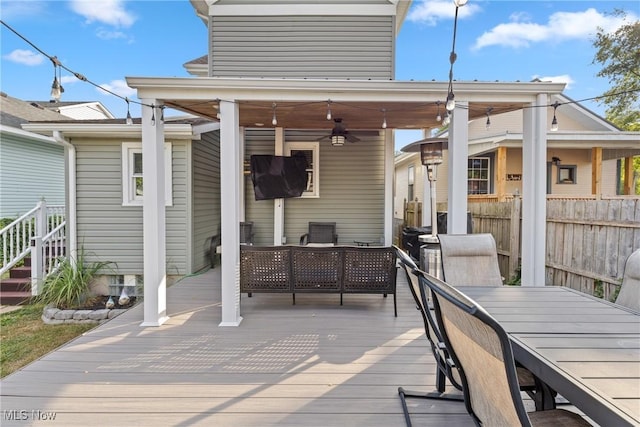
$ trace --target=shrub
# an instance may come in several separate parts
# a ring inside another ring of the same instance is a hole
[[[40,294],[37,298],[42,303],[55,306],[62,309],[66,308],[79,307],[87,300],[90,294],[90,285],[94,277],[101,271],[116,263],[108,261],[90,262],[85,262],[85,254],[82,248],[77,253],[75,260],[71,258],[63,258],[60,263],[58,269],[52,274],[47,277],[43,284],[42,290]]]

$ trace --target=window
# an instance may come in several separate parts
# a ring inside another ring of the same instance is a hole
[[[557,184],[576,184],[576,173],[577,169],[576,165],[558,165],[558,179]]]
[[[302,154],[306,157],[308,164],[307,172],[308,178],[307,188],[303,193],[301,197],[304,198],[319,198],[319,142],[292,142],[290,143],[286,143],[285,148],[286,155],[293,156]]]
[[[470,158],[468,161],[468,194],[489,194],[490,160],[489,158]]]
[[[143,181],[143,174],[142,151],[141,143],[131,143],[127,142],[122,144],[122,180],[123,206],[142,206],[144,190]],[[165,156],[165,206],[172,206],[172,170],[171,166],[172,154],[172,148],[170,143],[165,143],[164,158]]]
[[[408,193],[407,200],[412,201],[414,198],[414,190],[415,170],[414,165],[409,165],[408,168]]]

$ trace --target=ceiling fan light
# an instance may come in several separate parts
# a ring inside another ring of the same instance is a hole
[[[345,136],[343,135],[332,135],[331,138],[331,142],[333,146],[343,146],[345,142]]]

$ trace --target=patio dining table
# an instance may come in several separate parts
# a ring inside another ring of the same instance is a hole
[[[521,287],[504,286],[500,287],[457,287],[495,317],[510,335],[515,359],[601,426],[640,426],[640,313],[568,288],[555,286]],[[545,400],[553,403],[553,398],[549,396]]]

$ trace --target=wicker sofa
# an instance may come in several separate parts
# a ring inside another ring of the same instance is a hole
[[[244,246],[240,247],[240,282],[241,292],[251,294],[255,292],[291,293],[295,304],[295,293],[339,293],[341,306],[343,302],[343,294],[382,294],[386,297],[389,293],[394,295],[394,313],[397,317],[396,290],[396,255],[391,247],[363,247],[341,246],[320,247],[298,246]]]

